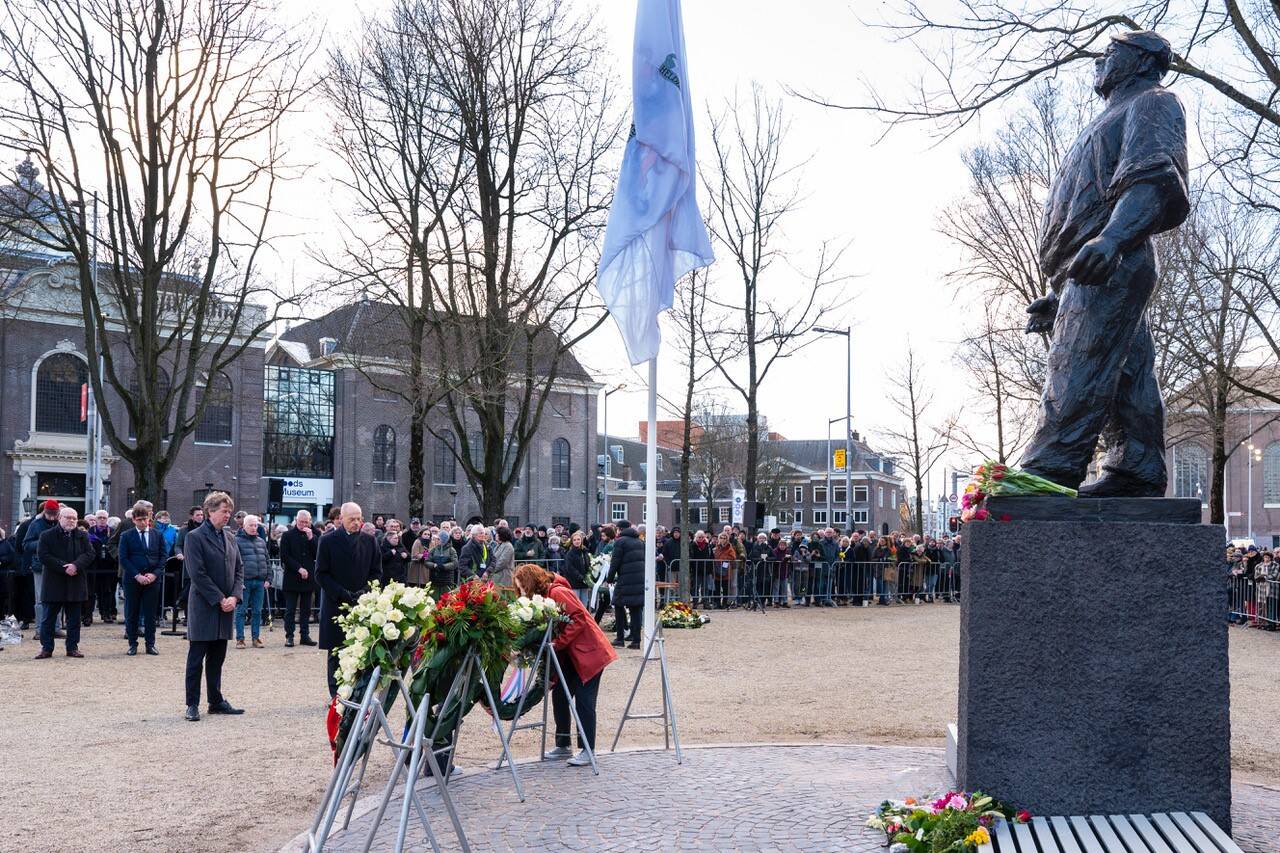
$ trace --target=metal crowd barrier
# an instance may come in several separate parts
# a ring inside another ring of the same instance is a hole
[[[914,563],[892,564],[881,561],[800,561],[796,560],[726,561],[691,559],[690,564],[690,587],[693,606],[701,608],[810,605],[815,606],[869,606],[873,604],[922,603],[958,603],[960,594],[959,565],[953,562],[933,563],[917,567]]]
[[[1229,598],[1228,620],[1235,623],[1271,630],[1280,629],[1280,580],[1273,580],[1262,578],[1251,578],[1238,574],[1228,576]]]

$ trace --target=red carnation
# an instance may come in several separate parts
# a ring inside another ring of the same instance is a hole
[[[473,611],[470,615],[470,621],[474,623],[478,620],[477,619],[478,614],[474,612]]]
[[[445,641],[446,637],[443,632],[437,632],[435,635],[435,641],[439,643]]]
[[[1016,818],[1018,823],[1030,823],[1032,816],[1029,811],[1024,809],[1024,810],[1018,812]]]

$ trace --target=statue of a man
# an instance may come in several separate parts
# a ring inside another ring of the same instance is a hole
[[[1160,85],[1173,56],[1169,42],[1150,30],[1117,34],[1096,63],[1094,88],[1107,104],[1077,138],[1054,180],[1044,214],[1040,261],[1053,292],[1029,306],[1028,333],[1052,332],[1041,414],[1036,433],[1022,459],[1022,468],[1073,489],[1083,482],[1100,435],[1107,449],[1100,479],[1079,490],[1082,496],[1163,496],[1167,481],[1164,453],[1164,409],[1154,369],[1154,345],[1145,314],[1156,283],[1157,269],[1151,237],[1180,225],[1189,213],[1185,114],[1178,97]]]

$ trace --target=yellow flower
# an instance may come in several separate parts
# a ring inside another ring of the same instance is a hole
[[[986,827],[979,827],[963,840],[968,844],[979,845],[985,845],[990,843],[990,836]]]

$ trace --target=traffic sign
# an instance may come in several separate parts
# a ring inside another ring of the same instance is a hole
[[[958,502],[958,494],[952,493],[949,497],[949,503],[954,504]]]
[[[839,448],[834,450],[834,468],[837,470],[844,470],[846,466],[847,457],[845,448]]]

